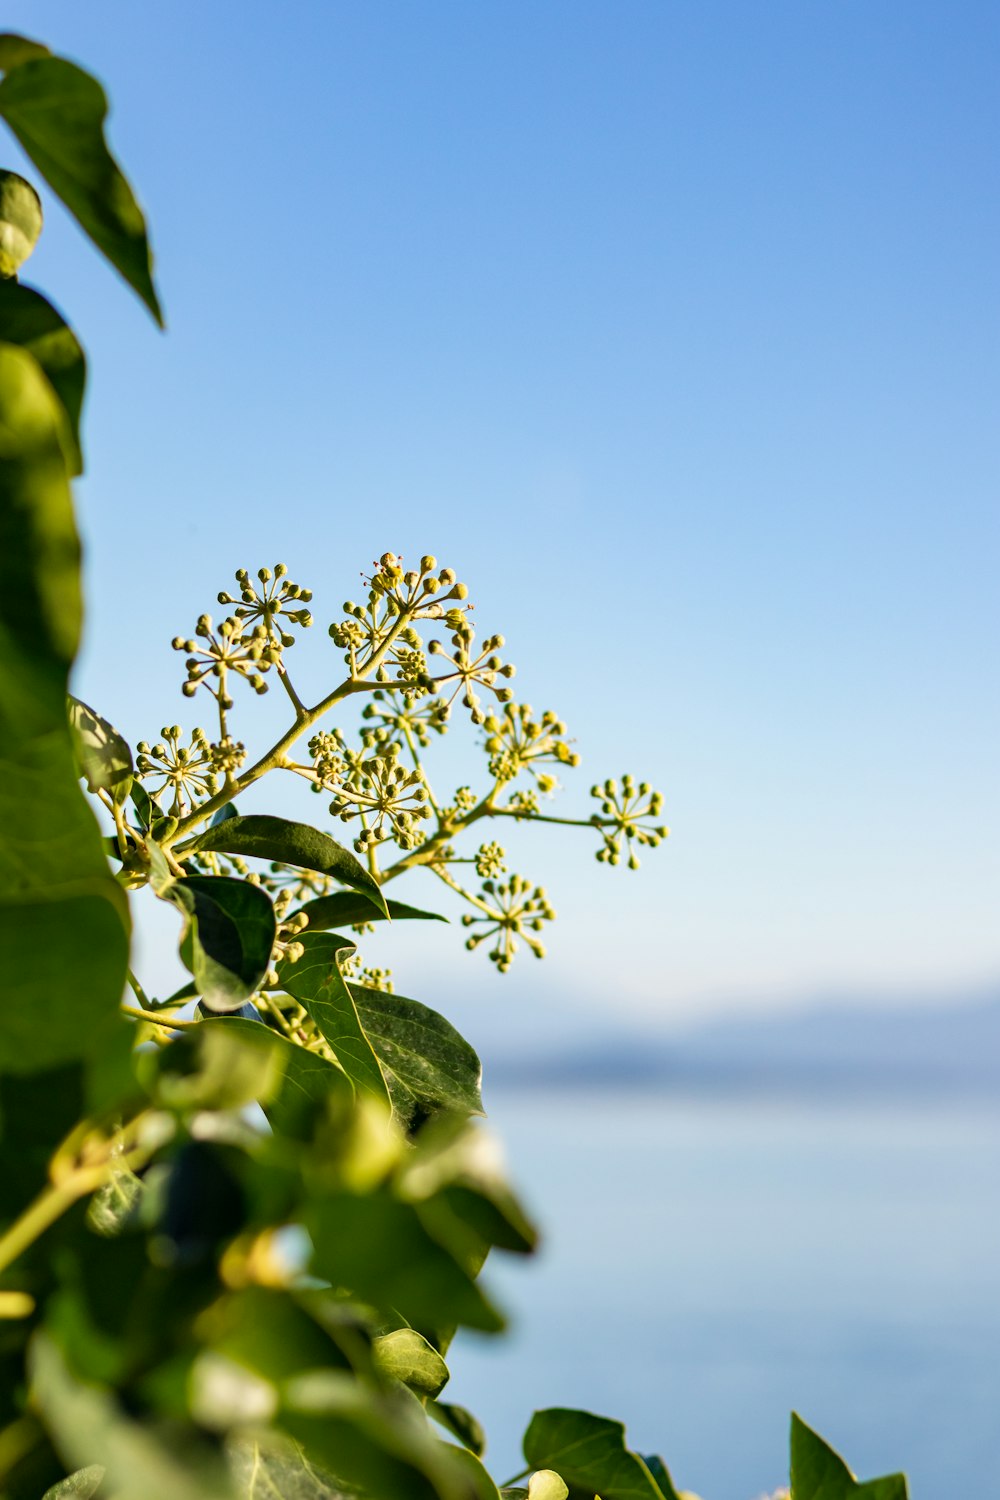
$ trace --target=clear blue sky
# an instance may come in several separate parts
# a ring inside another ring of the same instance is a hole
[[[112,139],[149,212],[170,333],[163,339],[56,207],[28,275],[72,316],[92,354],[88,477],[79,490],[91,607],[79,689],[135,739],[189,715],[169,637],[190,627],[237,565],[282,559],[315,590],[320,625],[300,668],[319,690],[332,655],[322,630],[377,553],[433,551],[468,579],[483,630],[503,629],[523,697],[566,717],[585,759],[556,812],[584,808],[592,779],[629,768],[664,788],[673,837],[636,875],[597,866],[589,833],[518,844],[518,868],[546,883],[560,912],[546,961],[497,980],[482,957],[464,958],[455,930],[393,936],[365,956],[392,965],[411,994],[466,993],[497,1016],[530,1003],[668,1021],[726,1008],[883,993],[901,1000],[960,994],[1000,978],[997,863],[998,105],[1000,10],[994,3],[503,0],[168,4],[10,0],[5,23],[83,61],[105,79],[113,100]],[[255,708],[236,727],[251,742]],[[408,893],[432,900],[433,880]]]

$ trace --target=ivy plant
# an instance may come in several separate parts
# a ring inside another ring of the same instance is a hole
[[[467,584],[430,554],[410,566],[387,550],[370,567],[361,599],[332,612],[326,681],[308,684],[292,664],[297,635],[312,626],[312,593],[279,565],[245,568],[173,647],[184,658],[182,694],[201,724],[168,724],[131,746],[113,724],[121,705],[93,707],[67,695],[83,609],[71,481],[84,464],[80,420],[87,362],[76,335],[53,304],[18,279],[43,224],[36,186],[7,170],[0,174],[0,883],[0,1494],[15,1500],[234,1500],[238,1497],[398,1500],[685,1500],[661,1458],[630,1451],[620,1423],[576,1409],[536,1411],[524,1436],[525,1471],[500,1485],[485,1465],[481,1425],[447,1398],[449,1342],[460,1326],[497,1334],[505,1322],[480,1274],[491,1251],[529,1255],[537,1235],[483,1136],[479,1057],[448,1021],[360,957],[358,944],[376,923],[438,920],[432,894],[442,886],[462,900],[464,940],[506,974],[521,947],[540,958],[553,905],[536,880],[508,869],[503,824],[569,825],[596,840],[596,858],[612,867],[663,840],[662,795],[631,775],[595,784],[589,814],[553,816],[549,799],[579,758],[561,718],[516,700],[502,635],[477,636]],[[0,36],[0,113],[44,181],[158,321],[162,320],[144,217],[104,138],[105,94],[93,77],[38,42]],[[907,1488],[899,1475],[858,1485],[840,1458],[794,1417],[791,1480],[793,1500],[901,1500]],[[172,995],[130,967],[130,907],[137,898],[171,905],[188,982]],[[294,778],[324,826],[261,812],[246,797],[264,777]],[[479,759],[467,785],[442,784],[429,753],[440,736],[464,723]],[[244,710],[273,685],[287,700],[287,725],[271,744],[255,744]]]

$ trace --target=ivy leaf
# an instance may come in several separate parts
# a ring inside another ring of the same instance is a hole
[[[363,1029],[381,1064],[395,1112],[406,1126],[423,1115],[444,1109],[466,1114],[484,1114],[480,1089],[482,1072],[479,1056],[452,1025],[438,1013],[419,1002],[354,984],[349,987]]]
[[[626,1448],[624,1424],[580,1410],[552,1408],[536,1412],[524,1436],[523,1449],[527,1464],[534,1469],[554,1469],[570,1486],[570,1495],[591,1498],[597,1493],[605,1500],[680,1500],[664,1468],[658,1484],[642,1457]]]
[[[858,1482],[842,1458],[794,1412],[791,1419],[791,1500],[908,1500],[908,1488],[905,1476],[899,1473],[862,1483]]]
[[[359,892],[386,917],[388,910],[378,883],[351,853],[327,834],[303,824],[270,815],[237,815],[210,827],[178,847],[177,853],[206,850],[285,863],[329,876]]]
[[[418,1396],[436,1397],[448,1382],[449,1374],[448,1367],[438,1351],[416,1329],[402,1328],[376,1338],[373,1347],[376,1363],[382,1371],[405,1384]]]
[[[531,1476],[527,1488],[506,1488],[501,1491],[502,1500],[567,1500],[569,1490],[562,1478],[552,1470],[540,1470]]]
[[[67,426],[64,435],[67,464],[72,475],[81,473],[80,419],[86,380],[86,358],[76,336],[53,306],[38,292],[19,283],[13,278],[0,279],[0,323],[5,341],[25,349],[35,358],[48,380],[65,414]]]
[[[129,745],[113,726],[80,700],[70,696],[68,702],[69,719],[78,767],[92,793],[102,790],[108,792],[120,808],[128,799],[132,788],[134,767]]]
[[[158,894],[178,907],[188,918],[180,947],[181,959],[192,974],[206,1005],[217,1012],[237,1009],[259,988],[270,963],[277,927],[273,904],[267,894],[259,887],[234,877],[194,875],[153,884]]]
[[[300,909],[308,918],[310,930],[315,931],[358,925],[368,922],[383,920],[387,917],[392,920],[431,920],[447,922],[448,918],[437,913],[433,913],[398,902],[390,901],[385,902],[386,910],[372,909],[372,903],[347,892],[338,892],[316,898],[304,904]]]
[[[109,1057],[114,1030],[128,1031],[117,1012],[127,970],[129,921],[125,895],[109,872],[97,823],[79,785],[66,713],[67,673],[76,651],[80,622],[79,547],[60,432],[65,422],[50,385],[34,358],[23,349],[0,343],[0,698],[0,949],[19,958],[7,966],[0,1009],[0,1067],[26,1073],[76,1059]]]
[[[105,1474],[105,1469],[100,1465],[90,1465],[68,1476],[47,1490],[41,1500],[89,1500],[96,1494]]]
[[[363,1027],[350,990],[341,972],[340,959],[354,950],[354,945],[345,939],[321,933],[311,934],[307,931],[300,938],[304,953],[294,964],[284,960],[278,967],[279,982],[285,990],[302,1004],[333,1051],[340,1065],[360,1090],[388,1103],[390,1098],[385,1078],[370,1041]]]
[[[400,1191],[410,1200],[420,1204],[424,1220],[438,1239],[470,1264],[480,1261],[491,1246],[526,1255],[536,1248],[537,1234],[507,1183],[493,1138],[484,1130],[457,1115],[441,1116],[421,1130],[413,1151],[406,1155],[400,1174]]]
[[[151,256],[144,219],[131,188],[108,149],[103,130],[109,104],[100,83],[76,65],[23,38],[8,35],[0,39],[0,64],[7,72],[0,86],[0,113],[32,161],[97,248],[135,290],[162,328],[164,322],[151,275]]]
[[[343,1491],[330,1476],[310,1462],[299,1445],[269,1434],[266,1445],[255,1439],[237,1435],[228,1440],[227,1452],[233,1477],[244,1500],[298,1500],[355,1500]]]

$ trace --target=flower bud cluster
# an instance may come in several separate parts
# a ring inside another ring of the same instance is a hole
[[[364,580],[369,588],[366,604],[348,601],[343,605],[346,618],[329,626],[329,635],[344,652],[353,676],[367,668],[383,650],[403,681],[413,684],[412,692],[427,691],[421,639],[412,628],[412,622],[423,620],[465,620],[464,610],[456,606],[467,598],[468,590],[448,567],[438,570],[436,559],[429,555],[422,557],[419,569],[404,571],[402,559],[387,551],[373,566],[373,574]]]
[[[431,733],[446,734],[450,711],[449,706],[438,697],[434,696],[428,698],[417,706],[408,695],[404,696],[377,688],[362,713],[362,719],[368,722],[362,730],[362,738],[366,748],[371,749],[394,740],[406,739],[409,744],[426,748],[431,744]]]
[[[591,788],[591,795],[601,802],[601,814],[594,813],[590,822],[602,832],[604,843],[595,858],[613,866],[620,862],[623,838],[628,847],[628,867],[633,870],[640,867],[632,844],[654,848],[669,835],[669,828],[652,823],[662,813],[663,797],[660,792],[652,791],[648,783],[642,782],[637,785],[631,775],[623,775],[620,785],[613,777]]]
[[[398,761],[398,746],[391,743],[379,753],[362,762],[356,774],[332,788],[334,795],[329,811],[345,822],[360,817],[363,827],[353,846],[358,853],[365,853],[369,846],[391,838],[405,851],[415,849],[426,837],[418,824],[430,815],[425,784],[419,770],[407,771]]]
[[[493,878],[506,872],[506,852],[496,841],[481,844],[475,857],[475,866],[477,874],[482,878]]]
[[[211,744],[202,728],[193,729],[188,747],[181,744],[183,732],[179,725],[161,727],[160,740],[154,744],[144,741],[137,743],[136,773],[143,782],[148,795],[154,799],[168,789],[173,795],[169,811],[172,817],[183,816],[188,806],[213,795],[217,788],[219,767],[215,757],[220,747]]]
[[[263,628],[268,639],[279,648],[291,648],[296,638],[278,623],[279,615],[286,622],[306,628],[312,624],[312,614],[303,606],[312,600],[312,591],[301,587],[288,579],[286,566],[279,562],[273,570],[264,566],[257,571],[259,586],[251,580],[248,570],[241,568],[234,574],[241,591],[239,604],[227,591],[218,594],[218,602],[225,605],[238,604],[233,614],[244,626],[257,620]]]
[[[483,930],[472,932],[466,941],[466,949],[473,950],[490,937],[497,939],[488,956],[502,974],[507,972],[522,940],[537,958],[545,957],[545,947],[535,935],[542,930],[544,922],[553,920],[556,914],[549,903],[545,890],[515,873],[507,882],[483,881],[482,896],[475,901],[481,915],[465,914],[462,918],[462,925],[469,928],[482,926]]]
[[[393,970],[386,968],[365,966],[361,955],[357,951],[340,961],[341,972],[348,981],[371,989],[390,994],[394,993]]]
[[[545,711],[538,720],[533,719],[531,705],[507,703],[501,715],[491,714],[484,721],[485,746],[490,755],[489,768],[492,775],[501,783],[513,780],[523,771],[528,770],[535,778],[542,792],[552,792],[557,784],[555,777],[536,768],[541,761],[576,767],[581,759],[565,739],[566,725],[551,711]]]
[[[452,651],[448,651],[438,640],[432,639],[428,645],[428,654],[443,656],[453,669],[436,681],[456,681],[456,686],[448,702],[450,706],[460,694],[464,706],[469,708],[473,724],[485,724],[486,714],[475,690],[478,685],[492,691],[500,703],[507,703],[513,695],[509,688],[496,685],[498,678],[511,679],[516,671],[511,664],[504,664],[496,653],[505,645],[503,636],[495,635],[485,639],[481,651],[473,656],[474,628],[465,620],[455,630],[451,637]]]
[[[280,659],[282,645],[273,643],[263,623],[247,630],[233,615],[224,619],[215,632],[210,615],[204,614],[197,621],[194,640],[177,636],[171,641],[174,649],[188,653],[185,664],[188,676],[181,690],[187,696],[192,696],[203,683],[217,700],[222,711],[232,708],[233,701],[228,691],[228,674],[232,672],[246,680],[257,694],[268,691],[264,676]]]

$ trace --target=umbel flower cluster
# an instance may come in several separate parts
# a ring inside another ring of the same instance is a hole
[[[544,889],[522,873],[509,872],[502,837],[483,838],[482,822],[552,823],[597,832],[599,862],[638,868],[637,848],[655,848],[665,836],[661,794],[628,774],[591,788],[599,807],[589,817],[556,817],[547,810],[565,772],[577,768],[580,759],[563,720],[550,708],[539,712],[513,695],[514,667],[503,658],[504,637],[494,632],[478,641],[466,585],[428,554],[413,569],[388,551],[373,565],[363,602],[347,601],[327,632],[343,668],[339,680],[311,705],[290,675],[288,659],[298,631],[312,626],[311,591],[291,581],[283,564],[235,573],[238,593],[220,592],[219,604],[232,610],[217,626],[207,614],[199,617],[192,637],[176,636],[172,645],[185,654],[184,695],[212,698],[218,727],[215,739],[198,727],[186,738],[178,725],[162,729],[156,743],[141,742],[136,770],[164,833],[165,855],[177,869],[247,872],[246,862],[209,853],[184,854],[185,838],[222,813],[266,772],[297,776],[326,800],[335,838],[344,829],[371,877],[383,886],[410,870],[423,869],[463,899],[469,950],[485,945],[495,968],[505,973],[521,945],[540,958],[546,953],[541,934],[556,915]],[[288,697],[293,722],[277,742],[254,759],[229,727],[239,687],[258,695],[277,682]],[[251,877],[281,899],[277,960],[298,942],[309,918],[285,920],[294,905],[338,889],[335,879],[271,862]],[[463,717],[470,721],[482,756],[480,782],[446,791],[432,781],[426,752]],[[364,970],[370,987],[389,987],[388,971]]]

